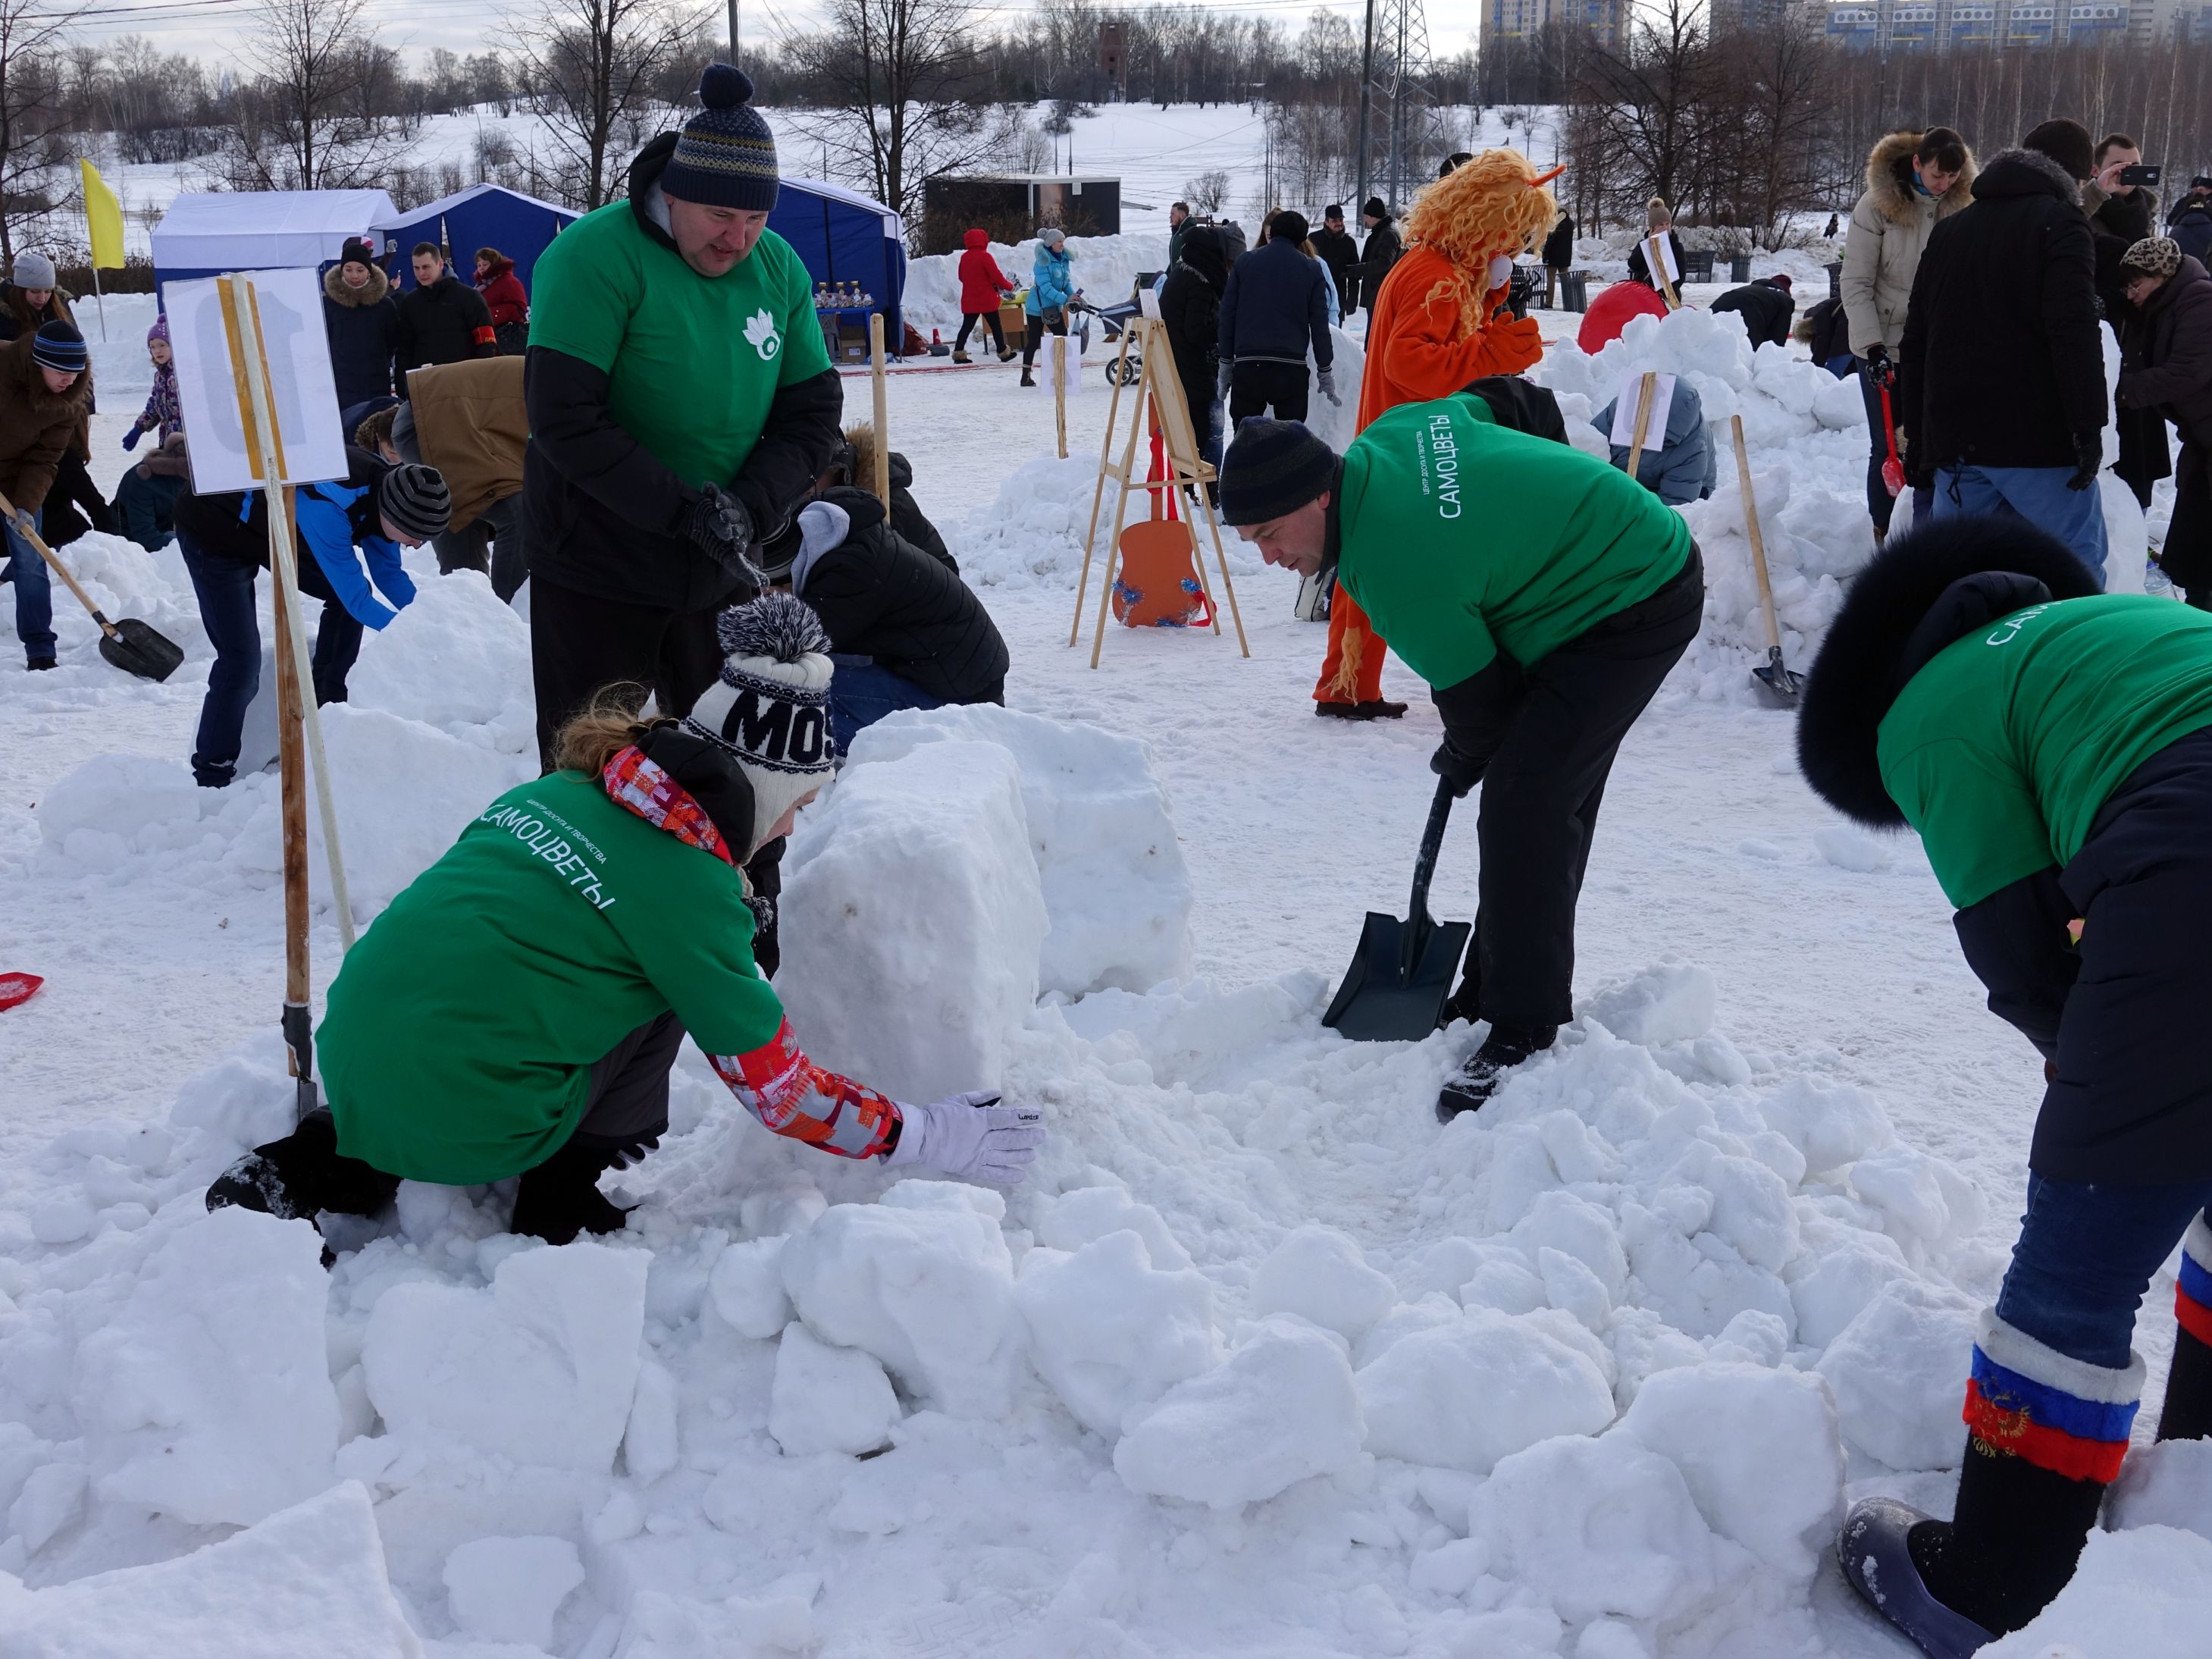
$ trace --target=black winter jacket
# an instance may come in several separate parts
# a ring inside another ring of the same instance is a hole
[[[496,335],[483,295],[449,272],[434,283],[411,291],[398,301],[395,353],[400,376],[399,395],[405,397],[404,375],[416,368],[498,356]]]
[[[682,526],[699,495],[613,420],[607,405],[609,376],[590,364],[560,351],[532,346],[526,356],[526,399],[532,434],[525,458],[524,513],[533,575],[579,592],[684,611],[717,608],[744,596],[739,580],[688,541]],[[842,444],[842,385],[834,368],[778,390],[755,447],[725,487],[743,503],[763,542],[784,526]],[[672,131],[648,143],[631,166],[629,201],[644,234],[672,246],[644,206],[676,146]]]
[[[1310,344],[1316,368],[1326,372],[1332,367],[1333,355],[1325,285],[1330,280],[1319,262],[1305,254],[1297,242],[1274,240],[1243,256],[1231,267],[1220,306],[1217,340],[1219,357],[1229,362],[1267,361],[1304,365]]]
[[[1910,434],[1915,473],[1954,465],[2049,468],[2076,465],[2075,439],[2100,432],[2107,413],[2092,231],[2073,179],[2056,163],[2035,152],[2014,149],[1991,160],[1972,185],[1972,204],[1935,225],[1914,278],[1899,362],[1899,422]]]
[[[866,656],[929,694],[953,703],[1002,702],[1009,656],[1006,644],[978,597],[956,574],[905,540],[887,524],[882,505],[870,491],[837,486],[818,498],[845,511],[851,522],[845,541],[793,570],[796,591],[820,617],[836,653]]]
[[[888,459],[888,474],[891,488],[890,521],[896,533],[957,575],[958,566],[938,529],[922,511],[912,493],[914,471],[907,457],[900,452],[891,452]]]
[[[1169,273],[1160,295],[1160,312],[1194,428],[1203,428],[1216,392],[1221,293],[1226,283],[1228,270],[1212,228],[1200,226],[1186,240],[1184,256]]]
[[[1359,259],[1358,244],[1348,231],[1331,231],[1324,227],[1311,230],[1310,240],[1338,287],[1340,308],[1346,313],[1355,308],[1357,283],[1350,273]]]
[[[1631,251],[1627,261],[1628,279],[1644,286],[1657,290],[1658,285],[1653,279],[1643,240],[1639,240]],[[1671,228],[1666,234],[1666,240],[1673,253],[1675,270],[1674,280],[1678,294],[1681,283],[1686,279],[1686,251],[1678,233]]]
[[[332,265],[323,273],[323,314],[332,360],[337,404],[341,410],[392,393],[394,359],[398,339],[398,308],[390,295],[390,283],[381,270],[371,264],[368,282],[358,290],[344,287],[339,265]]]
[[[2153,293],[2125,333],[2119,395],[2126,408],[2155,411],[2180,428],[2185,442],[2212,446],[2212,276],[2197,259],[2185,257],[2175,274]]]
[[[1358,279],[1360,302],[1371,311],[1382,288],[1382,282],[1402,253],[1402,241],[1395,221],[1386,217],[1369,232],[1358,264],[1351,268],[1351,274]]]
[[[1762,279],[1728,291],[1714,301],[1711,308],[1716,313],[1733,312],[1741,314],[1753,348],[1767,343],[1787,347],[1795,311],[1795,300],[1787,289],[1776,286],[1770,279]]]
[[[1547,237],[1541,251],[1541,264],[1554,270],[1564,270],[1571,267],[1574,258],[1576,225],[1571,216],[1563,216]]]

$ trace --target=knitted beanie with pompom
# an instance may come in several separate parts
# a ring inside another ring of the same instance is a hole
[[[717,629],[726,659],[720,675],[699,697],[683,725],[728,753],[743,769],[752,787],[755,805],[754,841],[739,863],[766,842],[769,831],[792,805],[827,782],[836,763],[829,723],[829,696],[832,673],[830,639],[815,611],[792,594],[773,592],[721,612]]]
[[[732,65],[717,62],[703,70],[699,87],[702,111],[685,124],[659,181],[664,194],[672,198],[713,207],[764,212],[773,210],[778,198],[779,171],[774,137],[766,120],[749,104],[754,90],[750,79]]]

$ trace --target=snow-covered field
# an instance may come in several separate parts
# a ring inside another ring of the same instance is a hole
[[[0,1655],[623,1659],[961,1655],[1631,1659],[1905,1653],[1838,1578],[1830,1541],[1845,1499],[1880,1490],[1948,1505],[1972,1318],[2003,1271],[2040,1085],[2033,1051],[1984,1010],[1917,842],[1865,836],[1818,805],[1796,775],[1788,716],[1756,707],[1741,490],[1689,508],[1713,585],[1705,633],[1623,748],[1582,902],[1577,1023],[1483,1113],[1439,1131],[1430,1104],[1473,1032],[1381,1048],[1344,1043],[1317,1022],[1367,909],[1401,910],[1438,728],[1413,677],[1389,667],[1405,721],[1346,727],[1309,713],[1322,631],[1291,617],[1291,582],[1231,544],[1249,660],[1227,635],[1110,629],[1099,672],[1067,640],[1107,401],[1096,374],[1070,407],[1071,460],[1053,459],[1048,398],[994,363],[894,376],[891,438],[1013,650],[1008,710],[901,718],[873,732],[794,842],[783,985],[810,1050],[914,1093],[987,1079],[1043,1107],[1053,1142],[1027,1184],[1006,1194],[819,1158],[761,1131],[687,1051],[669,1141],[620,1182],[641,1205],[625,1234],[553,1250],[501,1233],[505,1195],[416,1186],[325,1275],[307,1228],[200,1206],[210,1175],[287,1122],[274,780],[199,793],[184,768],[210,656],[178,559],[90,538],[70,554],[110,612],[145,616],[189,648],[170,684],[129,681],[99,660],[89,622],[58,592],[64,666],[35,678],[0,662],[0,968],[47,976],[0,1033]],[[348,707],[325,711],[356,905],[365,922],[528,762],[527,629],[477,577],[419,570],[424,596],[364,650]],[[1692,375],[1711,418],[1742,414],[1793,663],[1803,662],[1865,553],[1858,406],[1802,358],[1747,349],[1736,325],[1690,313],[1589,360],[1556,343],[1540,372],[1577,420],[1644,366]],[[2212,1452],[2140,1444],[2075,1589],[2001,1656],[2200,1654],[2212,1600]],[[106,485],[145,382],[134,301],[112,307],[94,443]],[[1437,915],[1471,915],[1477,856],[1463,812],[1435,880]],[[2138,1326],[2156,1400],[2172,1322],[2163,1273]],[[318,873],[317,997],[338,948]]]

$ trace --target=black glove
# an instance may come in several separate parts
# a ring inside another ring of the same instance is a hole
[[[655,1133],[609,1149],[609,1166],[617,1170],[625,1170],[640,1162],[659,1145],[660,1135]]]
[[[2068,481],[2068,489],[2074,490],[2085,490],[2094,486],[2103,466],[2101,434],[2076,434],[2074,441],[2077,461],[2077,471]]]
[[[1463,799],[1481,779],[1486,768],[1486,761],[1472,759],[1456,749],[1447,738],[1436,750],[1430,763],[1431,771],[1449,784],[1455,799]]]
[[[1869,375],[1877,386],[1894,386],[1896,369],[1883,344],[1877,343],[1869,348],[1863,358]]]
[[[687,512],[682,529],[688,540],[722,568],[758,588],[765,586],[764,578],[751,557],[757,537],[750,513],[735,496],[718,487],[708,483]]]

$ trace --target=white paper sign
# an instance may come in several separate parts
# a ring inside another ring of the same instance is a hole
[[[1085,341],[1079,337],[1047,336],[1042,342],[1048,384],[1051,383],[1050,377],[1057,376],[1060,389],[1065,396],[1073,397],[1081,390],[1081,374]]]
[[[1679,286],[1681,280],[1681,274],[1676,261],[1671,236],[1664,233],[1647,238],[1644,245],[1647,262],[1653,262],[1654,274],[1662,266],[1667,279]]]
[[[305,268],[250,272],[254,289],[287,483],[296,484],[343,477],[348,471],[318,273]],[[167,307],[194,491],[205,495],[260,488],[253,459],[248,452],[243,392],[231,359],[217,278],[166,284]],[[240,319],[250,347],[251,326]]]
[[[1626,448],[1633,442],[1638,405],[1644,378],[1641,374],[1631,374],[1623,383],[1614,402],[1614,413],[1608,441],[1614,447]],[[1677,376],[1670,374],[1656,374],[1656,384],[1644,438],[1647,453],[1662,448]]]

